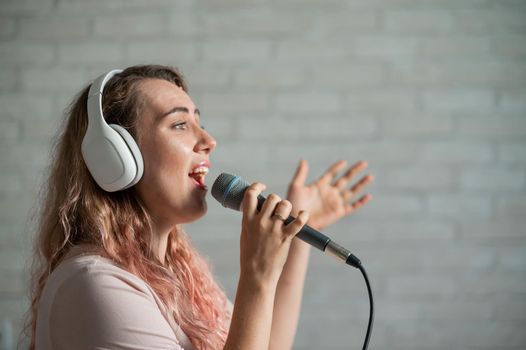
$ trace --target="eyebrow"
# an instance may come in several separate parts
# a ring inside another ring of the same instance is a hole
[[[173,113],[180,112],[186,113],[189,114],[190,112],[188,108],[186,107],[175,107],[170,110],[162,114],[157,118],[159,121],[165,117]],[[196,114],[200,116],[200,111],[197,107],[194,111],[194,114]]]

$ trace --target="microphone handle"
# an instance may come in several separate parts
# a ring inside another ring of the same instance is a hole
[[[305,225],[296,236],[307,243],[317,248],[324,252],[331,239],[323,234],[307,225]],[[258,197],[258,203],[257,207],[260,211],[263,204],[266,199],[264,196],[260,195]],[[289,216],[283,223],[288,224],[296,218]]]
[[[328,237],[308,225],[304,225],[296,237],[313,246],[325,253],[345,262],[347,264],[357,268],[361,265],[361,261],[348,250],[342,246],[333,241]],[[263,195],[258,195],[258,200],[257,209],[260,210],[266,199]],[[283,223],[287,224],[291,222],[296,218],[289,216]]]

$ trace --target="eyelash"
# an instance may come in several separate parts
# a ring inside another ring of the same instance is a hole
[[[171,126],[172,129],[181,129],[178,127],[182,126],[186,127],[183,129],[186,129],[187,122],[178,122],[180,123],[176,123]]]
[[[186,129],[187,122],[181,122],[173,124],[171,128],[174,129],[179,129],[180,126],[184,126],[185,128],[183,129]],[[205,130],[205,126],[204,125],[200,125],[201,129]]]

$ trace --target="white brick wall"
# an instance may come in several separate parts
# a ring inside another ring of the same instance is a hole
[[[218,141],[211,181],[221,170],[237,173],[248,179],[266,182],[271,190],[283,194],[300,156],[311,162],[312,179],[337,158],[368,161],[377,181],[370,189],[375,200],[353,217],[326,231],[361,257],[372,280],[378,308],[371,348],[396,350],[495,349],[517,350],[526,348],[526,44],[526,2],[519,0],[347,0],[219,1],[127,0],[0,0],[0,308],[0,350],[13,350],[26,307],[27,263],[32,231],[28,213],[35,200],[42,171],[47,164],[50,140],[70,99],[90,80],[107,69],[139,63],[159,63],[179,66],[189,81],[191,94],[203,113],[203,123]],[[313,251],[295,349],[361,349],[368,313],[366,290],[360,275]],[[237,278],[239,214],[221,209],[212,199],[208,216],[186,228],[197,246],[209,257],[222,284],[233,298]]]

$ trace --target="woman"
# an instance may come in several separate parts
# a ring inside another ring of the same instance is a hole
[[[342,161],[336,163],[315,183],[306,186],[307,163],[302,160],[289,187],[288,201],[270,194],[260,212],[256,208],[257,197],[266,187],[258,182],[250,186],[244,195],[241,231],[240,278],[233,307],[213,278],[203,258],[191,245],[181,225],[200,219],[207,211],[205,176],[210,166],[209,157],[216,145],[215,141],[200,125],[199,111],[187,93],[187,87],[181,75],[172,67],[152,66],[133,66],[123,71],[105,75],[83,90],[71,105],[64,129],[58,138],[42,204],[36,248],[39,261],[35,270],[32,294],[31,349],[291,349],[299,315],[300,304],[310,247],[293,237],[307,221],[314,227],[323,228],[349,214],[371,199],[369,194],[354,202],[350,201],[373,178],[366,175],[349,190],[348,185],[357,172],[368,166],[360,161],[337,179],[337,174],[347,165]],[[115,157],[106,155],[119,145],[106,145],[108,137],[123,138],[131,153],[131,176],[108,163]],[[99,117],[106,133],[109,124],[117,136],[94,136],[93,126]],[[292,223],[285,226],[281,218],[291,214],[298,216]],[[113,171],[130,178],[123,183],[114,179]]]

